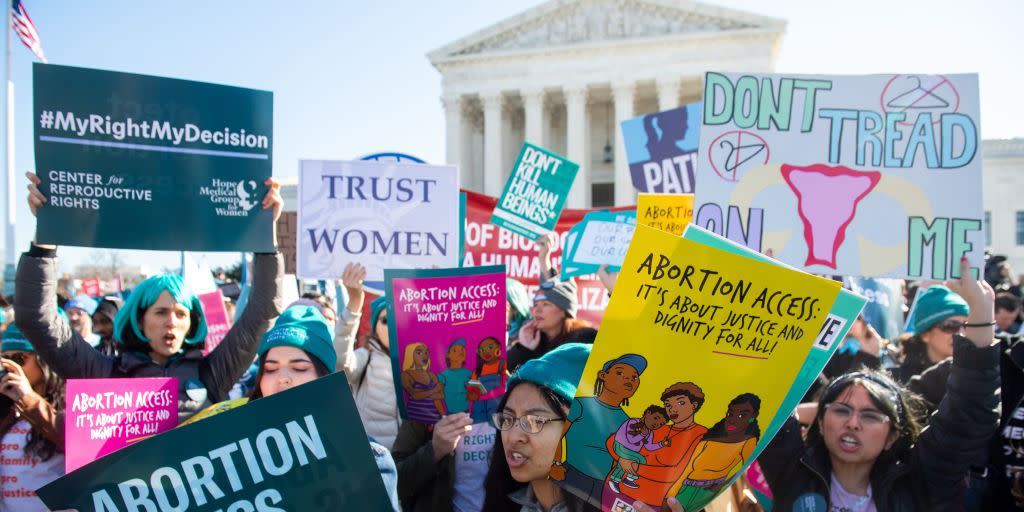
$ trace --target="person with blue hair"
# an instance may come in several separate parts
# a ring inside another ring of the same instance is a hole
[[[227,398],[228,392],[255,358],[261,337],[281,310],[281,282],[283,275],[283,261],[279,253],[255,254],[253,283],[247,307],[217,347],[207,355],[203,354],[207,333],[207,323],[199,300],[179,275],[167,274],[154,276],[138,284],[114,319],[114,338],[121,346],[121,353],[115,357],[98,352],[57,315],[56,292],[59,265],[56,256],[56,246],[32,243],[29,251],[22,255],[17,269],[15,308],[16,323],[42,360],[63,378],[176,377],[179,383],[179,422],[209,405]],[[268,191],[262,202],[263,209],[272,209],[275,226],[283,204],[278,183],[271,178],[266,181]],[[29,172],[29,204],[33,214],[48,201],[38,189],[39,178]]]

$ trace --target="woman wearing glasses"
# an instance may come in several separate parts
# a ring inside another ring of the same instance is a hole
[[[935,364],[953,355],[954,336],[963,333],[963,324],[967,319],[969,308],[964,299],[944,285],[934,285],[920,293],[915,305],[913,324],[915,334],[903,343],[904,359],[896,376],[901,383],[907,384],[912,377],[919,375]]]
[[[483,509],[489,512],[572,512],[596,510],[582,500],[562,490],[556,483],[547,478],[556,449],[560,441],[570,402],[574,395],[590,350],[590,345],[571,343],[556,348],[539,358],[528,361],[520,367],[508,382],[508,390],[492,419],[494,425],[500,432],[495,445],[484,487],[486,492]]]
[[[839,377],[826,388],[805,442],[801,437],[799,423],[790,418],[758,460],[774,494],[776,510],[812,510],[885,511],[944,510],[961,508],[969,464],[982,456],[998,421],[999,355],[993,332],[993,290],[985,283],[964,278],[949,284],[970,306],[964,333],[953,337],[953,362],[947,393],[927,428],[921,431],[920,400],[885,375],[872,372],[856,372]],[[961,276],[969,276],[966,260],[961,263]]]

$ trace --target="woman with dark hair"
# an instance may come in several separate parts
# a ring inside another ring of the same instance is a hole
[[[63,433],[64,381],[37,357],[31,345],[13,324],[3,333],[0,364],[0,461],[0,479],[3,495],[0,501],[0,510],[43,511],[49,510],[35,495],[34,491],[64,474],[64,437]]]
[[[697,510],[707,504],[714,495],[729,482],[751,456],[760,437],[761,433],[757,419],[762,401],[756,394],[744,393],[730,401],[725,417],[707,431],[696,448],[679,482],[670,490],[669,495],[675,495],[684,508]]]
[[[898,381],[905,385],[914,377],[919,375],[932,366],[953,355],[954,349],[954,336],[963,334],[965,321],[969,313],[968,303],[956,293],[945,286],[935,285],[919,293],[915,301],[913,322],[914,334],[908,339],[902,342],[903,360],[896,374]]]
[[[492,419],[493,424],[500,432],[495,444],[489,470],[484,485],[486,491],[483,510],[490,512],[573,512],[599,510],[563,490],[547,477],[562,435],[560,424],[565,423],[570,401],[574,396],[591,347],[584,344],[565,344],[536,359],[524,363],[509,380],[507,392]]]
[[[758,460],[773,492],[775,505],[780,510],[793,510],[797,503],[813,505],[815,510],[841,509],[855,511],[890,510],[941,510],[962,508],[967,471],[972,462],[982,459],[989,439],[997,426],[1000,379],[998,345],[994,345],[993,291],[987,283],[971,281],[967,260],[962,260],[960,281],[948,283],[970,305],[964,335],[955,335],[952,366],[946,395],[922,432],[919,400],[887,376],[872,372],[857,372],[837,378],[825,390],[805,442],[796,419],[790,418]]]
[[[16,323],[42,359],[62,378],[175,377],[179,383],[179,420],[183,420],[212,403],[226,399],[230,390],[254,359],[260,338],[280,311],[280,282],[283,276],[283,262],[279,253],[255,254],[253,284],[247,307],[217,347],[207,355],[202,355],[208,329],[198,297],[190,291],[179,275],[170,274],[157,275],[140,283],[116,315],[114,322],[114,338],[122,347],[119,356],[109,356],[97,351],[78,334],[69,329],[67,320],[57,317],[56,308],[57,269],[56,246],[33,244],[18,264],[15,304]],[[262,202],[263,209],[272,209],[275,223],[283,204],[278,183],[271,178],[264,183],[269,188]],[[29,204],[33,214],[48,201],[37,188],[41,180],[29,172]]]

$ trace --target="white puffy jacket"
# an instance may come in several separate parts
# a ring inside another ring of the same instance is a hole
[[[391,449],[398,434],[400,422],[390,355],[374,340],[369,340],[366,347],[354,348],[361,314],[352,312],[347,308],[343,308],[336,325],[335,349],[337,354],[337,370],[345,372],[352,387],[357,408],[367,434],[371,436],[379,443]]]

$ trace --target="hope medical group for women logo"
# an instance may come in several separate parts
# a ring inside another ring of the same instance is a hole
[[[199,195],[209,197],[211,203],[215,205],[214,211],[217,216],[244,217],[258,203],[257,184],[254,180],[248,180],[234,181],[211,178],[209,185],[200,187]]]

